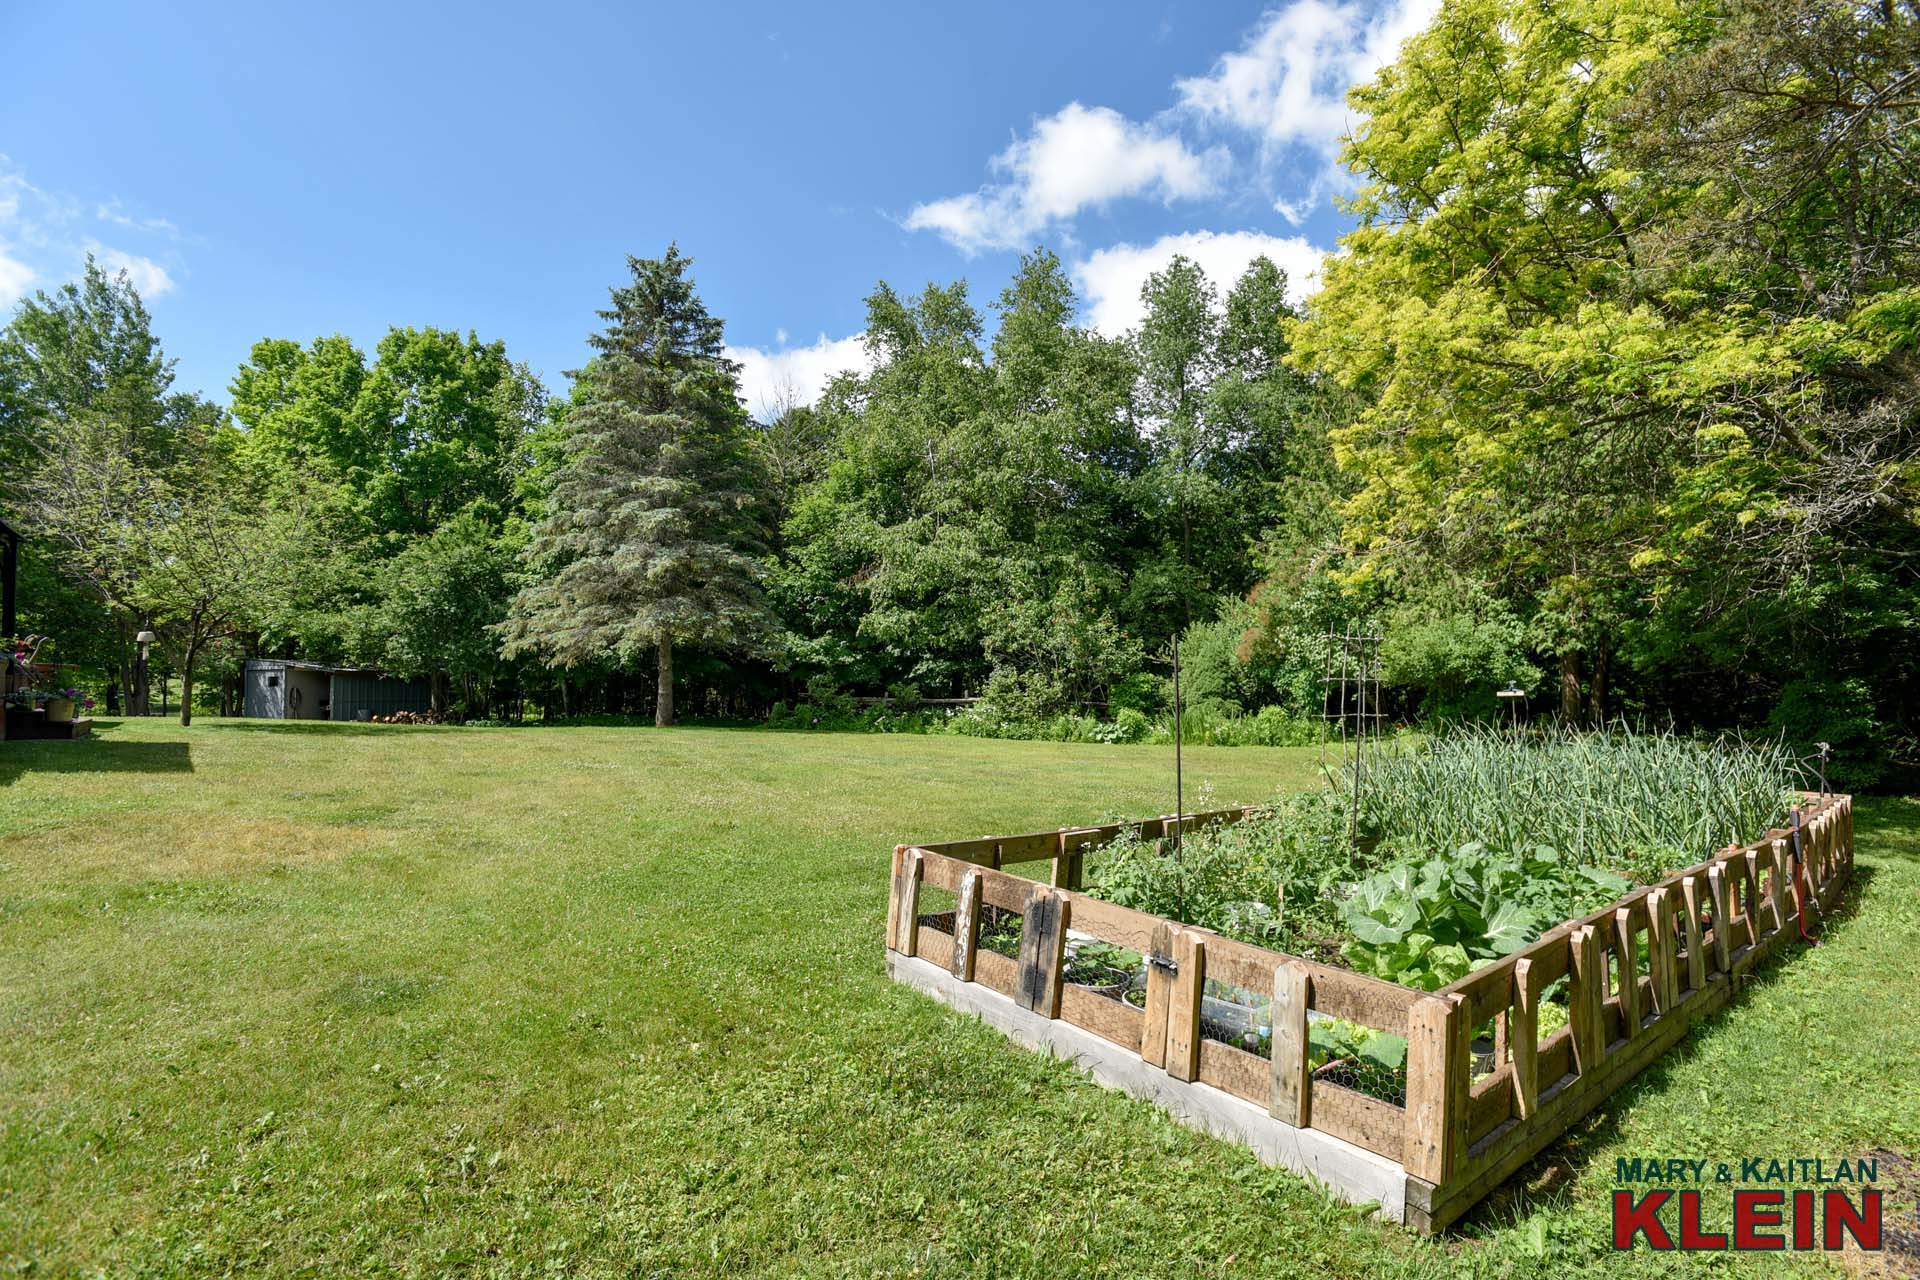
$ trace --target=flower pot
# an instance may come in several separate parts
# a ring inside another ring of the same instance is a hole
[[[45,707],[47,720],[51,723],[69,723],[74,720],[75,702],[72,698],[57,697],[46,700]]]

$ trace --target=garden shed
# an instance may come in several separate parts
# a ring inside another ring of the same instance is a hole
[[[343,667],[283,659],[251,659],[245,665],[243,713],[247,718],[365,720],[402,711],[418,713],[430,709],[431,693],[427,680],[400,678],[376,669]]]

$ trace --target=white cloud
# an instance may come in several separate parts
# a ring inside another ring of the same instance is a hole
[[[822,334],[811,345],[770,351],[751,347],[727,347],[725,354],[741,365],[741,391],[749,413],[764,421],[785,404],[810,404],[817,400],[831,378],[842,371],[869,372],[873,362],[860,334],[833,340]]]
[[[1289,183],[1307,188],[1304,195],[1276,196],[1273,207],[1295,225],[1331,190],[1350,185],[1350,177],[1337,163],[1342,137],[1358,122],[1344,100],[1350,86],[1368,80],[1397,57],[1401,44],[1430,23],[1440,0],[1390,0],[1370,12],[1356,4],[1311,0],[1295,0],[1268,12],[1237,51],[1222,56],[1209,74],[1176,82],[1182,107],[1201,119],[1239,129],[1258,138],[1263,166]]]
[[[96,205],[95,218],[132,230],[159,233],[177,241],[183,235],[178,227],[168,219],[157,217],[138,217],[124,212],[119,201],[116,199],[107,203]]]
[[[1144,196],[1170,201],[1214,194],[1229,160],[1222,147],[1196,153],[1178,137],[1154,126],[1135,123],[1114,110],[1071,102],[1053,115],[1037,120],[1029,133],[992,160],[991,168],[1006,177],[972,192],[917,205],[904,221],[909,230],[933,230],[970,255],[983,249],[1023,247],[1042,231],[1069,219],[1085,208],[1102,206],[1118,198]]]
[[[131,254],[93,242],[88,247],[103,271],[110,277],[126,273],[136,291],[147,301],[160,296],[174,288],[174,281],[164,266],[147,257]]]
[[[1073,266],[1073,272],[1087,307],[1089,321],[1097,331],[1116,337],[1138,326],[1145,312],[1139,295],[1150,274],[1163,268],[1178,254],[1200,265],[1223,298],[1256,257],[1265,255],[1287,274],[1289,298],[1298,303],[1318,286],[1318,272],[1325,252],[1302,237],[1276,237],[1249,231],[1225,232],[1202,231],[1166,236],[1146,245],[1121,244],[1098,250]]]
[[[148,300],[165,294],[175,288],[174,272],[181,268],[175,251],[161,250],[172,266],[150,257],[99,242],[86,232],[94,221],[105,221],[122,228],[127,237],[121,243],[152,243],[152,237],[163,236],[171,242],[188,238],[164,218],[137,218],[121,212],[118,200],[88,205],[74,195],[35,186],[0,152],[0,307],[9,306],[42,281],[55,283],[79,277],[86,254],[91,253],[103,270],[112,275],[125,271],[136,289]]]
[[[8,308],[27,293],[37,274],[29,264],[14,255],[11,247],[5,239],[0,239],[0,308]],[[21,192],[28,189],[23,179],[14,174],[0,172],[0,228],[4,228],[18,219],[21,206]],[[0,165],[6,162],[5,156],[0,154]]]
[[[0,242],[0,308],[10,307],[24,296],[37,275],[30,266],[9,255],[4,244]]]

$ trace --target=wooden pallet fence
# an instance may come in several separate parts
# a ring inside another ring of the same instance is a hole
[[[1378,1201],[1383,1215],[1428,1234],[1441,1230],[1684,1036],[1690,1025],[1732,1001],[1745,975],[1799,937],[1803,908],[1808,928],[1837,902],[1854,864],[1850,796],[1803,796],[1799,895],[1793,891],[1794,833],[1774,830],[1572,921],[1435,993],[1416,991],[1119,906],[1079,892],[1085,854],[1129,831],[1144,840],[1242,820],[1259,810],[1247,808],[1031,834],[896,848],[886,929],[890,973],[1031,1043],[1074,1059],[1101,1080],[1160,1103],[1185,1122],[1245,1142],[1267,1160],[1308,1173],[1351,1201]],[[1404,1036],[1408,1043],[1405,1105],[1400,1107],[1313,1075],[1307,1028],[1317,1014]],[[1270,1059],[1202,1034],[1207,980],[1272,996]],[[1125,948],[1147,959],[1141,1006],[1066,980],[1065,947],[1070,932]],[[1018,958],[981,947],[978,932],[985,907],[1021,915]],[[918,903],[926,885],[955,894],[952,916],[923,917]],[[1011,875],[1005,865],[1050,861],[1044,881]],[[1476,1041],[1492,1043],[1492,1070],[1475,1075]],[[1541,1036],[1542,1011],[1565,1007],[1565,1023]]]
[[[1406,1224],[1428,1233],[1441,1230],[1683,1037],[1691,1025],[1731,1002],[1752,969],[1798,940],[1801,923],[1792,886],[1793,832],[1775,829],[1747,846],[1729,848],[1585,917],[1567,921],[1509,957],[1484,966],[1434,995],[1456,1005],[1468,1033],[1498,1027],[1492,1072],[1471,1080],[1457,1039],[1409,1044],[1409,1116],[1414,1094],[1447,1096],[1446,1119],[1432,1119],[1427,1141],[1446,1144],[1424,1170],[1410,1166]],[[1802,796],[1801,893],[1811,931],[1819,911],[1835,903],[1852,872],[1853,850],[1850,796]],[[1564,979],[1568,1022],[1542,1039],[1538,1036],[1540,999]]]

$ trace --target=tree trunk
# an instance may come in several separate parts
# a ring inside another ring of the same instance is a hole
[[[195,658],[195,649],[190,645],[185,651],[181,675],[182,679],[182,693],[180,705],[180,722],[183,727],[191,726],[192,717],[193,673]]]
[[[1560,716],[1569,725],[1577,725],[1580,721],[1582,709],[1580,667],[1580,657],[1578,651],[1569,649],[1560,653]]]
[[[657,727],[668,727],[674,723],[672,642],[670,634],[662,630],[658,640],[658,680],[655,722]]]
[[[1610,649],[1603,643],[1596,646],[1594,652],[1588,703],[1590,718],[1594,728],[1605,727],[1607,715],[1606,706],[1609,690],[1610,660]]]

